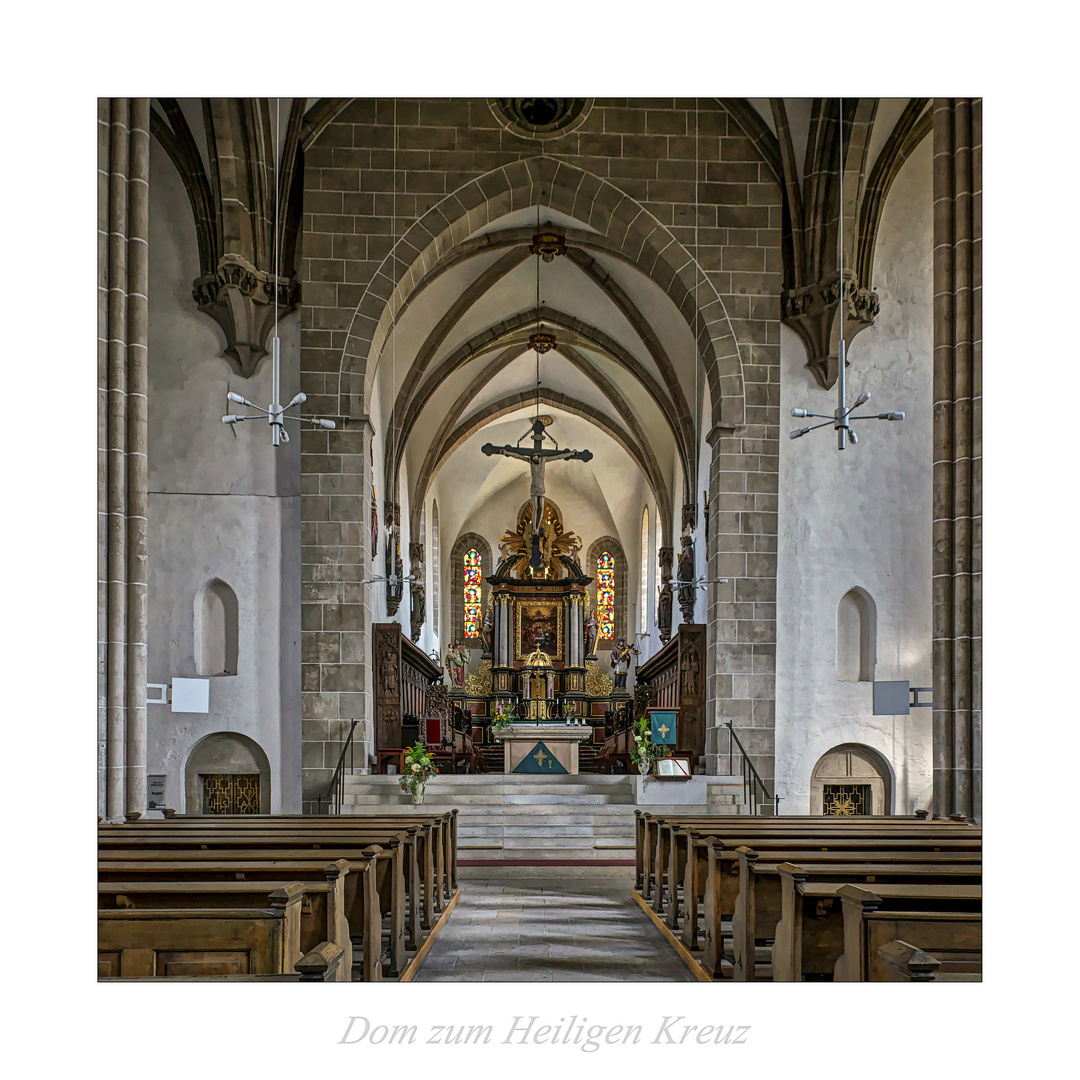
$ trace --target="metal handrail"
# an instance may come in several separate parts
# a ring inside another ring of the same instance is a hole
[[[349,732],[342,750],[331,781],[324,795],[317,795],[318,813],[322,814],[322,806],[324,797],[329,802],[328,814],[340,814],[344,796],[345,764],[346,752],[349,756],[349,770],[353,769],[353,758],[354,734],[358,721],[354,719],[351,723]]]
[[[757,792],[755,784],[760,787],[764,802],[773,803],[774,811],[779,799],[770,795],[767,787],[758,773],[741,742],[735,732],[731,722],[725,722],[725,726],[729,729],[729,775],[733,767],[733,754],[731,744],[732,739],[738,747],[742,756],[742,772],[744,788],[744,796],[749,803],[751,814],[758,814],[758,808]]]

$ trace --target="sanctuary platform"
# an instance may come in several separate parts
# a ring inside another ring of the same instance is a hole
[[[459,865],[595,867],[633,865],[636,808],[655,813],[745,814],[742,776],[696,776],[684,781],[647,780],[638,775],[508,774],[440,774],[427,784],[424,808],[436,813],[457,807]],[[342,814],[414,814],[410,797],[399,790],[396,775],[350,775],[345,778]]]

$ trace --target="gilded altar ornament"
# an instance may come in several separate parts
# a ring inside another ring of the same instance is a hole
[[[586,660],[585,690],[590,697],[597,698],[610,697],[613,690],[613,683],[610,676],[601,672],[596,661]]]
[[[466,695],[474,697],[486,697],[490,695],[492,690],[492,659],[484,659],[476,672],[470,673],[465,677],[464,688]]]
[[[514,531],[505,533],[500,539],[500,551],[505,550],[509,563],[501,572],[529,580],[554,580],[579,573],[575,558],[583,543],[572,531],[565,531],[560,517],[549,503],[545,504],[541,525],[541,566],[530,567],[532,506],[530,502],[525,504]]]

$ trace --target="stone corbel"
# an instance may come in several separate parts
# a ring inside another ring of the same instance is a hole
[[[822,282],[786,291],[781,296],[783,322],[796,332],[806,348],[808,359],[807,365],[822,389],[831,389],[836,382],[839,327],[836,317],[840,307],[839,275],[834,275]],[[880,307],[880,299],[874,291],[860,287],[852,272],[845,272],[843,291],[845,340],[848,344],[863,329],[872,325]]]
[[[254,374],[260,361],[267,353],[265,343],[275,318],[274,293],[276,289],[278,318],[294,309],[300,299],[300,287],[295,278],[282,278],[259,270],[239,255],[226,254],[220,259],[215,272],[197,278],[193,284],[193,296],[200,311],[214,319],[225,333],[227,343],[224,352],[240,375],[248,379]]]

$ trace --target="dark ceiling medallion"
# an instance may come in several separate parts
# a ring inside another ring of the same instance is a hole
[[[497,116],[511,129],[527,137],[554,137],[566,133],[582,121],[592,100],[581,98],[510,98],[493,100],[489,103]]]
[[[532,254],[540,256],[544,262],[551,262],[555,257],[566,253],[566,240],[564,235],[551,232],[539,232],[534,235],[529,249]]]
[[[544,332],[538,332],[529,336],[529,347],[541,355],[549,351],[557,348],[557,340],[555,334]]]

